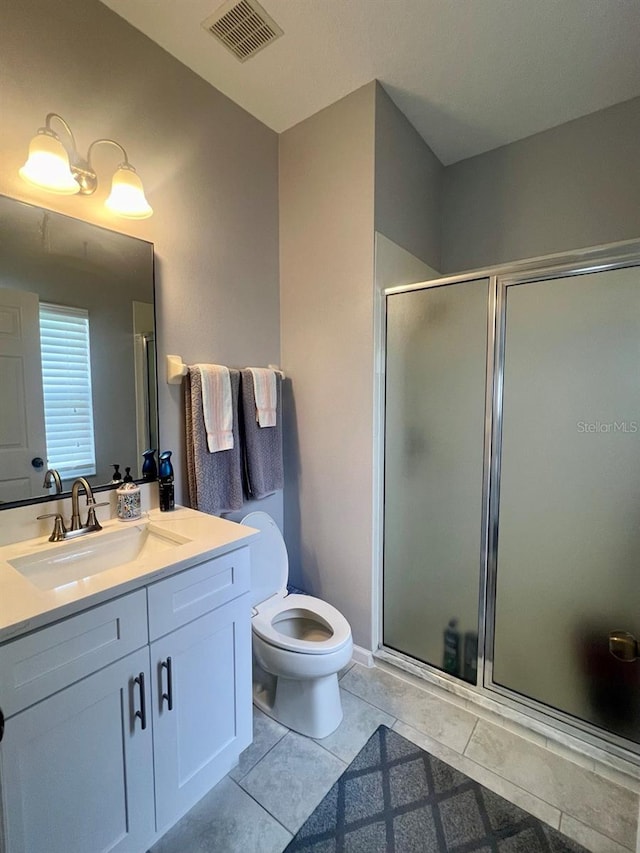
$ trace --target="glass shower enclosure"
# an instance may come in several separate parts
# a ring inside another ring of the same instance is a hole
[[[640,260],[625,258],[552,268],[442,280],[386,292],[386,361],[383,595],[383,646],[422,663],[500,700],[627,750],[640,752],[640,666],[637,640],[640,634]]]

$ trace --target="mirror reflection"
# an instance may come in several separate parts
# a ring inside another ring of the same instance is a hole
[[[152,244],[0,195],[0,505],[44,499],[56,493],[56,477],[48,477],[49,486],[44,485],[47,469],[58,470],[65,493],[77,476],[85,476],[94,487],[112,482],[115,464],[123,477],[129,467],[132,478],[140,479],[144,450],[158,447],[153,265]]]

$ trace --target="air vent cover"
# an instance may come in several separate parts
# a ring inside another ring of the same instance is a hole
[[[217,11],[202,22],[202,26],[225,45],[240,61],[244,62],[283,34],[282,30],[265,11],[256,0],[228,0]]]

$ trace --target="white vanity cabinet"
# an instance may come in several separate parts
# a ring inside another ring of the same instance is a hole
[[[148,680],[139,676],[149,671],[144,589],[0,646],[0,694],[6,719],[4,735],[0,747],[2,807],[6,853],[87,853],[91,851],[113,851],[119,853],[140,853],[154,829],[154,790]]]
[[[251,740],[251,652],[248,548],[242,547],[167,577],[155,583],[0,645],[0,704],[6,723],[0,747],[0,852],[9,853],[142,853],[230,770]]]
[[[148,650],[142,649],[26,710],[7,722],[2,754],[3,789],[8,853],[34,853],[45,850],[49,853],[87,853],[91,851],[117,851],[121,853],[141,853],[154,830],[154,800],[151,726],[142,731],[139,719],[134,720],[137,690],[131,690],[134,673],[148,670]]]
[[[149,586],[148,593],[151,663],[157,829],[160,833],[172,825],[237,763],[239,753],[250,744],[252,736],[251,641],[248,548],[243,548]]]

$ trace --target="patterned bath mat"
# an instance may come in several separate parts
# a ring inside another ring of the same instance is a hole
[[[303,850],[312,853],[454,853],[588,853],[585,849],[534,817],[418,747],[387,727],[380,726],[328,793],[286,848],[286,853]]]

